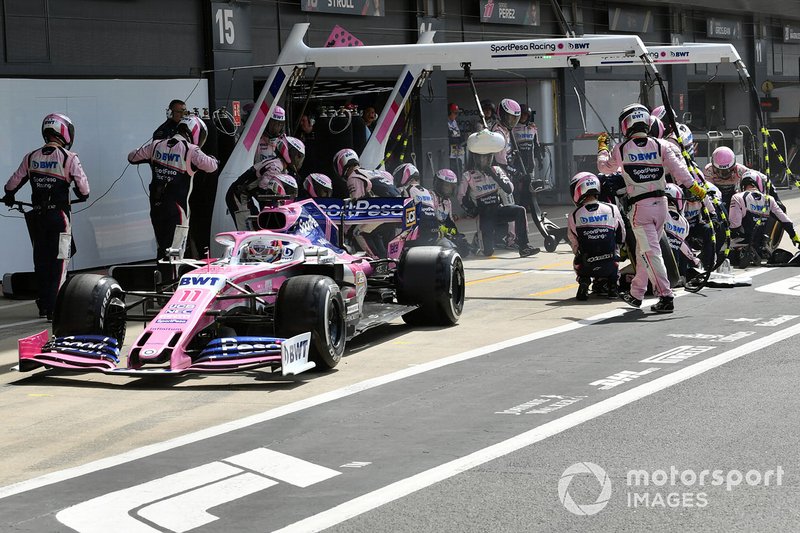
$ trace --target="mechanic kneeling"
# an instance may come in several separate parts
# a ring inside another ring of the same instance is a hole
[[[509,194],[513,192],[513,186],[503,170],[499,167],[492,165],[495,152],[479,153],[481,141],[488,133],[483,131],[472,134],[468,139],[467,148],[471,155],[471,169],[465,172],[458,193],[459,201],[469,215],[479,217],[479,228],[484,256],[492,256],[494,249],[494,239],[497,222],[515,222],[516,243],[521,257],[526,257],[538,253],[540,249],[529,246],[527,230],[527,214],[524,207],[516,205],[501,205],[499,193],[500,189]]]

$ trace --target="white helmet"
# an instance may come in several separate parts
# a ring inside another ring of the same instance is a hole
[[[295,170],[299,170],[303,165],[305,154],[305,145],[301,140],[294,137],[286,136],[277,141],[275,148],[275,151],[288,166],[293,165]]]
[[[635,133],[640,132],[647,132],[650,128],[650,113],[646,107],[641,104],[636,103],[626,106],[619,115],[619,122],[620,130],[625,137],[629,137]]]
[[[283,243],[279,240],[274,240],[267,242],[257,241],[245,244],[242,250],[242,261],[246,263],[261,262],[271,263],[280,260],[283,254]]]
[[[286,174],[277,174],[272,176],[271,176],[266,188],[267,192],[272,195],[283,196],[296,197],[298,191],[297,182],[293,176]]]
[[[274,109],[272,118],[269,121],[267,125],[267,133],[269,137],[278,137],[284,132],[286,119],[285,110],[281,107],[276,105]]]
[[[676,207],[677,211],[682,214],[684,205],[684,197],[683,190],[677,185],[673,183],[667,183],[665,190],[668,202]]]
[[[311,198],[324,197],[331,197],[333,188],[331,179],[326,175],[319,173],[313,173],[305,178],[303,185],[304,188]]]
[[[345,177],[345,172],[348,167],[354,164],[358,165],[360,161],[356,152],[349,148],[344,148],[335,154],[333,162],[335,170],[338,176]]]
[[[207,128],[203,121],[196,116],[190,115],[183,118],[179,124],[177,130],[186,140],[200,147],[204,144],[208,133]]]
[[[74,142],[74,126],[70,119],[65,115],[61,114],[48,114],[43,120],[41,132],[45,142],[48,142],[48,135],[53,136],[60,140],[66,149],[70,149]]]

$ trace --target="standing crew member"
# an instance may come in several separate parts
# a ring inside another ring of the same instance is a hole
[[[189,224],[188,200],[191,190],[192,178],[197,171],[214,172],[218,166],[218,160],[202,152],[201,148],[207,136],[206,125],[196,116],[186,116],[179,125],[177,133],[169,139],[152,141],[128,155],[128,161],[132,164],[150,163],[154,177],[149,186],[150,216],[157,243],[157,259],[165,258],[167,248],[171,247],[176,225]]]
[[[32,185],[31,202],[33,206],[32,214],[26,217],[33,244],[33,260],[38,292],[37,304],[40,316],[51,320],[57,293],[66,276],[67,262],[71,245],[71,225],[69,187],[73,182],[76,196],[83,201],[88,197],[90,190],[88,181],[77,155],[70,150],[74,141],[75,131],[71,120],[63,114],[50,114],[44,118],[41,131],[46,145],[26,155],[18,168],[5,185],[3,201],[8,207],[13,206],[16,192],[28,181]],[[66,242],[61,245],[62,237]]]
[[[286,114],[284,109],[276,105],[272,117],[268,122],[264,132],[260,138],[254,158],[254,164],[276,157],[276,148],[278,141],[282,139],[285,135]]]
[[[625,137],[624,141],[610,150],[607,143],[608,137],[604,134],[598,138],[597,166],[601,172],[611,174],[621,169],[627,195],[628,215],[636,241],[636,274],[632,282],[630,292],[621,296],[632,307],[640,307],[650,279],[654,293],[659,296],[659,301],[650,308],[657,313],[670,313],[674,311],[673,295],[660,247],[660,237],[668,214],[665,193],[665,172],[670,173],[675,182],[689,189],[693,194],[701,199],[705,196],[705,190],[695,182],[682,159],[678,158],[665,141],[648,135],[650,127],[650,114],[647,108],[640,104],[633,104],[624,108],[619,117],[620,130]]]
[[[152,139],[157,140],[168,139],[177,133],[177,129],[181,121],[187,114],[187,107],[185,102],[181,100],[173,99],[166,110],[166,120],[153,132]]]

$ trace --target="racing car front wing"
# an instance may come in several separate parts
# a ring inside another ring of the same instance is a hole
[[[271,337],[235,337],[214,339],[192,360],[190,365],[182,368],[141,366],[136,368],[118,367],[120,346],[116,339],[95,335],[79,335],[50,338],[46,330],[39,333],[19,340],[19,371],[26,372],[42,367],[63,369],[81,372],[100,372],[117,375],[151,375],[155,374],[176,375],[195,373],[216,373],[249,370],[269,366],[281,368],[282,375],[296,375],[315,367],[315,363],[308,360],[311,333],[304,333],[287,339]]]

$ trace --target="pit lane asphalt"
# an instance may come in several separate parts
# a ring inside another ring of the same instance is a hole
[[[671,332],[734,333],[750,328],[722,319],[750,317],[739,305],[746,294],[751,309],[766,312],[764,320],[797,310],[792,297],[760,293],[747,289],[710,290],[678,299],[676,315],[658,318],[632,311],[596,326],[543,339],[373,389],[293,415],[85,477],[0,500],[0,515],[23,530],[58,530],[52,512],[95,496],[264,446],[344,473],[316,486],[300,489],[283,484],[213,510],[221,518],[206,530],[262,530],[288,524],[356,496],[499,441],[667,372],[665,364],[653,373],[605,392],[587,384],[625,370],[636,371],[652,368],[638,362],[663,350],[647,352],[641,346],[712,345],[710,341],[666,337]],[[641,448],[660,459],[671,434],[678,450],[686,449],[694,435],[718,435],[743,459],[760,448],[735,445],[738,431],[725,431],[738,422],[743,436],[753,436],[750,426],[787,424],[796,402],[779,385],[795,378],[793,371],[775,374],[758,364],[730,377],[731,386],[711,390],[714,417],[682,407],[685,394],[674,397],[673,392],[715,375],[719,370],[664,392],[670,398],[656,402],[657,395],[440,484],[339,526],[339,530],[527,530],[544,528],[565,529],[577,526],[559,503],[555,489],[558,478],[568,464],[584,460],[600,463],[613,477],[626,469],[673,464],[691,468],[679,453],[673,462],[631,463]],[[7,380],[0,392],[4,419],[20,425],[21,432],[6,431],[0,451],[24,460],[24,455],[8,441],[25,441],[43,469],[55,463],[81,464],[87,460],[82,451],[98,445],[103,456],[131,448],[124,435],[140,428],[151,438],[165,422],[181,420],[172,403],[187,402],[187,415],[207,413],[203,402],[222,401],[229,419],[248,414],[246,407],[230,413],[231,406],[271,391],[286,397],[345,374],[345,370],[316,378],[287,392],[261,382],[250,388],[247,378],[183,380],[172,388],[151,384],[130,387],[128,378],[89,376]],[[573,304],[569,266],[541,262],[554,254],[543,254],[531,260],[512,259],[482,260],[495,269],[468,270],[470,284],[468,310],[461,325],[442,334],[436,330],[410,332],[402,325],[367,340],[345,359],[347,372],[385,373],[388,367],[401,368],[458,352],[463,339],[469,348],[507,337],[509,328],[519,335],[623,306],[618,303]],[[495,414],[524,406],[533,411],[547,394],[581,399],[549,413],[527,415]],[[778,390],[771,403],[750,386],[739,396],[736,382],[761,380]],[[749,425],[738,420],[752,401],[764,402],[769,409]],[[768,272],[754,279],[758,285],[795,275],[792,268]],[[169,404],[167,419],[147,420],[165,414],[147,401],[160,396]],[[669,368],[680,368],[721,351],[720,345]],[[727,468],[766,469],[761,462],[741,460]],[[606,447],[598,451],[593,445],[599,423],[604,429]],[[72,426],[88,434],[68,433],[67,412],[79,406]],[[698,461],[696,468],[725,468],[719,453],[713,462]],[[784,344],[747,356],[748,361],[778,352]],[[540,446],[552,446],[550,460],[538,460]],[[610,517],[619,503],[614,499],[598,517]],[[566,270],[554,275],[535,275],[530,269]],[[237,401],[227,396],[230,387],[244,389]],[[200,428],[213,424],[214,415],[195,421]],[[611,353],[607,347],[619,345],[620,332],[625,331],[623,347]],[[572,446],[554,446],[570,433]],[[370,462],[362,468],[342,467],[351,462]],[[658,432],[672,421],[678,432]],[[513,459],[522,463],[517,472],[507,465]],[[639,511],[639,516],[662,516],[656,511]],[[36,416],[50,411],[61,421]],[[644,432],[648,438],[644,445],[634,441]],[[780,463],[790,472],[798,461]],[[419,354],[427,344],[437,353]],[[758,331],[737,344],[765,334]],[[694,449],[709,450],[706,440]],[[40,502],[52,502],[52,508],[43,509]],[[40,412],[33,403],[46,403]],[[105,435],[96,437],[97,424]],[[40,443],[31,442],[38,431]],[[107,442],[119,435],[122,442]]]

